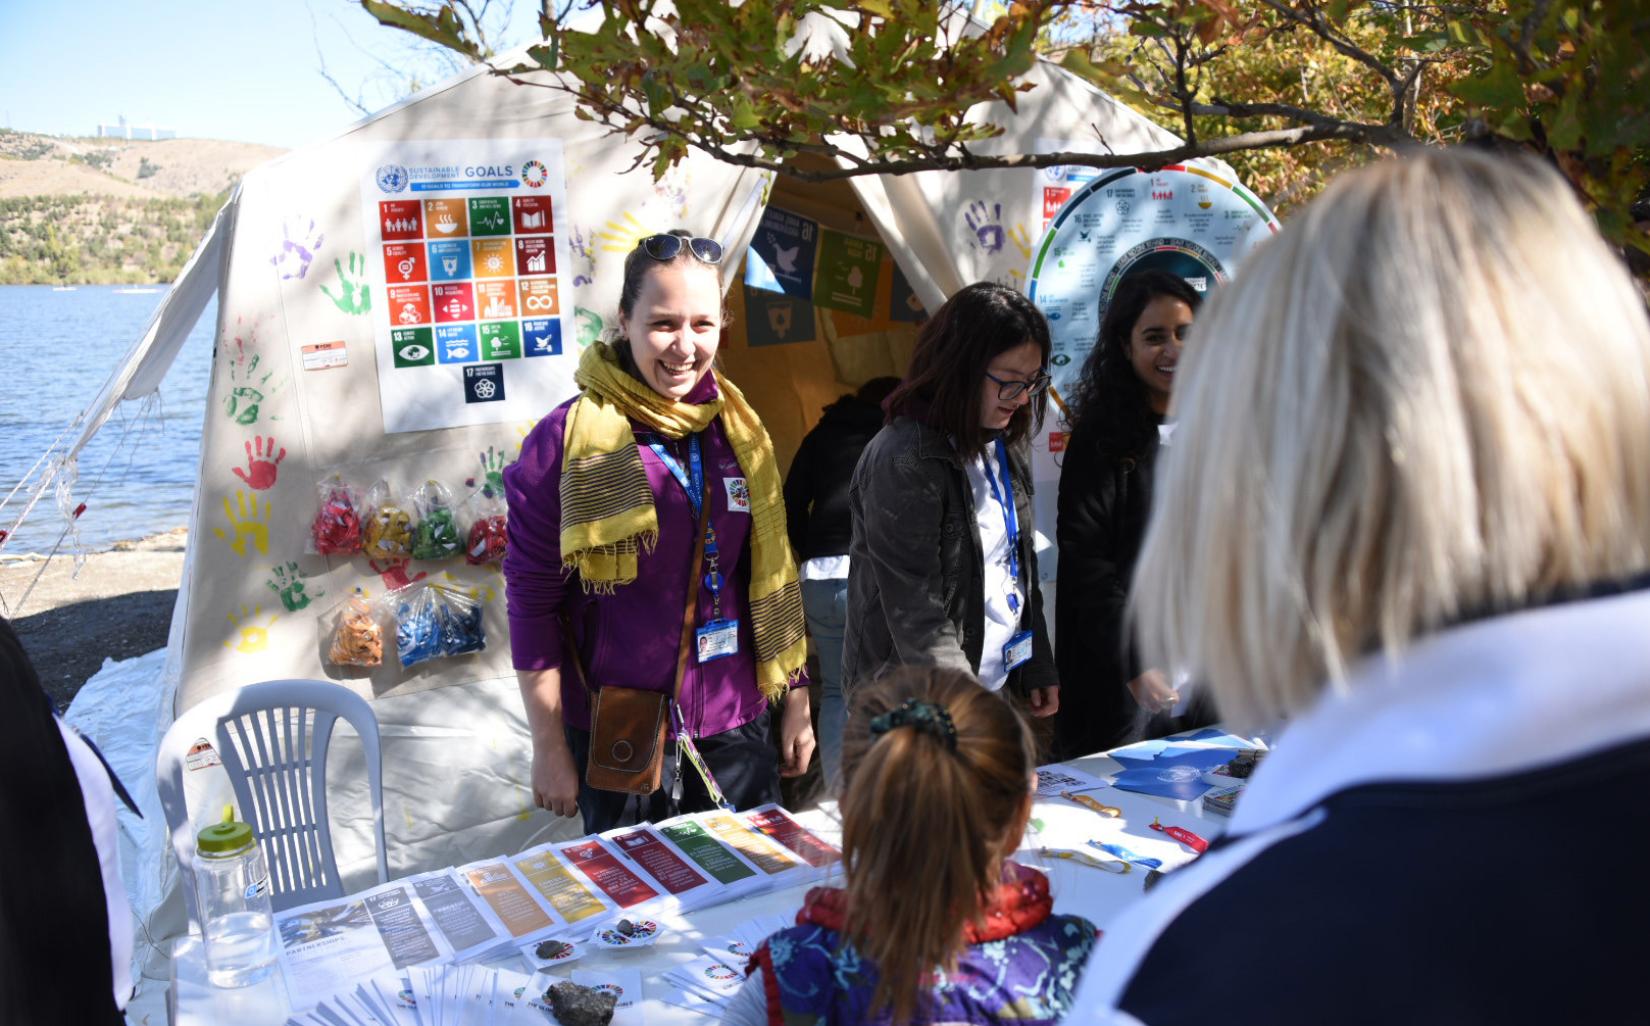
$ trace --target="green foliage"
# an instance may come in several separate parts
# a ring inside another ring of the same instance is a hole
[[[147,156],[140,157],[140,164],[135,177],[140,180],[152,177],[159,171],[159,167],[150,161]]]
[[[71,162],[82,164],[98,171],[108,173],[114,161],[114,154],[106,150],[95,150],[81,154],[76,154],[70,157]]]
[[[642,141],[656,177],[694,148],[730,162],[817,178],[919,170],[1086,162],[1101,167],[1211,155],[1231,161],[1254,187],[1285,208],[1308,197],[1337,169],[1405,145],[1489,137],[1550,158],[1594,209],[1601,228],[1618,242],[1650,251],[1650,237],[1633,225],[1627,211],[1650,187],[1650,0],[1463,0],[1441,5],[1373,0],[1019,0],[990,6],[990,24],[957,33],[965,3],[905,0],[582,0],[603,17],[591,31],[573,31],[557,16],[540,19],[545,40],[529,50],[531,62],[499,71],[572,93],[580,117]],[[1185,147],[1147,154],[979,156],[973,145],[1005,133],[1039,55],[1048,56],[1181,135]],[[478,60],[485,51],[455,0],[361,0],[380,21]],[[827,158],[832,170],[797,166],[801,155]],[[797,45],[805,26],[814,46]]]
[[[130,199],[96,196],[58,196],[0,199],[0,284],[80,283],[93,284],[165,283],[173,280],[229,194],[181,199]]]

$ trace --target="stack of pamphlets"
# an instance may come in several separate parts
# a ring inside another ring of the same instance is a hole
[[[840,853],[774,804],[741,813],[716,811],[686,815],[662,823],[625,827],[575,841],[544,844],[514,855],[490,858],[385,884],[354,895],[291,909],[276,915],[281,960],[293,1009],[304,1011],[340,1002],[358,1017],[360,981],[404,976],[418,983],[420,971],[522,954],[526,967],[541,968],[577,958],[557,948],[560,959],[537,956],[539,945],[552,938],[582,945],[608,934],[622,920],[647,922],[771,890],[821,880],[840,862]],[[468,1001],[485,999],[491,1016],[503,1014],[492,991],[496,979],[442,971],[438,980]],[[695,976],[680,982],[713,991],[720,980]],[[354,1026],[347,1015],[336,1022]]]

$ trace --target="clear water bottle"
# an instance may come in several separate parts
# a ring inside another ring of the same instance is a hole
[[[198,832],[195,858],[192,863],[209,980],[217,987],[244,987],[267,978],[275,967],[276,953],[268,873],[264,857],[249,824],[235,820],[233,807],[226,806],[223,820]]]

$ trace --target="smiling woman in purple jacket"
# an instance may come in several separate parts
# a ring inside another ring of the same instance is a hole
[[[583,355],[575,379],[582,393],[548,414],[526,438],[519,460],[504,472],[510,517],[505,572],[513,655],[533,740],[534,802],[560,816],[580,811],[589,832],[712,807],[716,790],[739,809],[778,799],[778,777],[806,771],[814,746],[806,681],[804,621],[798,579],[787,541],[780,479],[769,436],[740,392],[712,369],[724,320],[717,265],[723,253],[716,242],[677,231],[643,239],[626,260],[617,343],[594,343]],[[661,787],[646,797],[594,789],[585,778],[591,735],[591,691],[607,685],[670,694],[675,690],[689,587],[695,594],[678,700],[671,703]],[[780,759],[776,760],[769,708],[779,706]],[[684,771],[696,747],[704,767]],[[703,531],[703,571],[693,570]]]

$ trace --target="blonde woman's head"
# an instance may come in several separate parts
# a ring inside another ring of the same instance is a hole
[[[1412,638],[1467,614],[1505,608],[1643,571],[1650,551],[1650,325],[1637,290],[1558,175],[1531,161],[1458,150],[1427,150],[1345,175],[1243,265],[1237,281],[1213,297],[1195,327],[1173,403],[1180,420],[1161,478],[1131,600],[1143,648],[1152,661],[1207,680],[1226,719],[1253,727],[1302,711],[1326,688],[1343,685],[1351,662],[1373,651],[1397,652]]]

